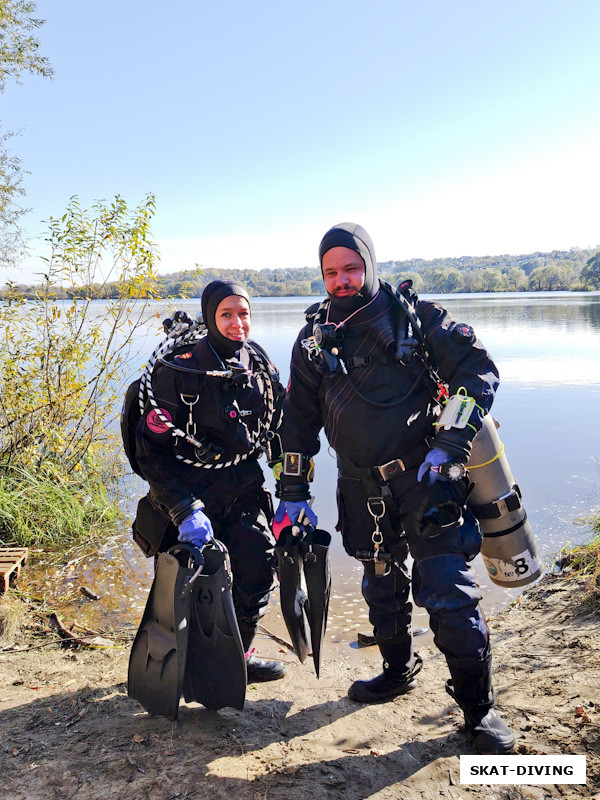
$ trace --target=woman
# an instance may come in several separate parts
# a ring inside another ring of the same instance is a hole
[[[233,575],[233,598],[246,658],[248,683],[282,678],[286,670],[281,662],[264,660],[255,655],[251,645],[275,582],[271,498],[263,485],[263,472],[256,461],[268,444],[268,438],[279,423],[283,392],[277,372],[262,349],[248,338],[251,322],[249,295],[236,281],[214,281],[205,288],[201,300],[206,335],[190,334],[196,327],[177,324],[170,330],[171,350],[154,364],[143,388],[147,399],[136,430],[135,457],[139,473],[150,484],[149,499],[151,506],[169,517],[158,549],[163,552],[179,541],[200,545],[215,537],[224,543],[229,551]]]

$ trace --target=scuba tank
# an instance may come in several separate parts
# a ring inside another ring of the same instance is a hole
[[[512,475],[502,444],[497,433],[498,423],[487,413],[484,418],[484,425],[474,438],[471,455],[467,465],[474,484],[468,503],[470,509],[479,521],[483,536],[481,553],[491,581],[497,585],[508,588],[521,587],[532,583],[542,576],[543,570],[533,533],[521,500],[521,492]]]

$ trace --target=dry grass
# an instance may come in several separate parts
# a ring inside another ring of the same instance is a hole
[[[10,590],[5,594],[0,597],[0,647],[14,643],[19,637],[28,617],[28,609],[26,604],[19,598],[12,594]]]

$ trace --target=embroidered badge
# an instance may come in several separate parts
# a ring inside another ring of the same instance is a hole
[[[192,352],[190,351],[186,352],[185,352],[177,356],[177,358],[182,359],[188,359],[192,357]]]
[[[149,429],[154,433],[159,434],[167,432],[169,430],[169,426],[159,416],[156,409],[152,409],[149,413],[146,419],[146,423]],[[170,423],[172,420],[171,416],[168,411],[164,409],[160,409],[160,412]]]

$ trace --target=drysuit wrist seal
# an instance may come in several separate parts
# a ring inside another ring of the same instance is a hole
[[[205,508],[202,501],[197,499],[185,499],[170,509],[169,513],[172,523],[177,527],[191,514],[197,510]]]
[[[459,462],[464,462],[468,461],[472,449],[471,440],[475,434],[469,429],[466,428],[459,431],[455,429],[445,430],[441,430],[434,436],[431,446],[445,451],[451,455],[453,460]]]
[[[284,501],[294,502],[307,501],[311,498],[308,482],[300,482],[296,481],[295,483],[287,482],[284,479],[277,481],[275,493],[276,497]]]

